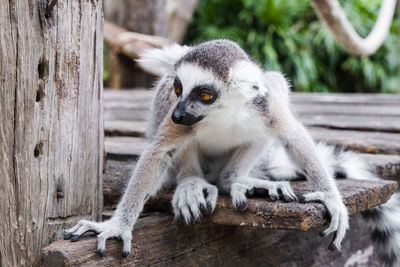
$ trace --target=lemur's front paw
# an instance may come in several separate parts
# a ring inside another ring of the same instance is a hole
[[[174,213],[176,219],[182,217],[188,225],[191,221],[195,221],[201,218],[202,214],[211,214],[215,208],[218,195],[218,190],[216,186],[210,184],[203,179],[195,177],[186,179],[178,185],[173,196],[172,203]]]
[[[97,222],[82,220],[77,224],[73,227],[69,229],[64,231],[64,239],[71,239],[72,242],[78,241],[79,239],[84,233],[92,231],[93,232],[98,233],[97,254],[104,257],[105,246],[107,238],[115,237],[121,239],[123,242],[123,246],[122,257],[126,257],[129,255],[131,248],[132,232],[132,228],[122,223],[118,220],[113,218],[109,220],[104,222]]]
[[[349,227],[349,220],[348,211],[342,201],[340,197],[328,192],[323,192],[320,191],[316,192],[310,193],[303,195],[303,202],[311,202],[315,201],[320,202],[326,207],[331,217],[331,221],[329,227],[319,234],[324,236],[334,233],[332,242],[329,246],[329,249],[334,250],[341,250],[341,243],[344,238],[346,232]]]
[[[281,194],[282,199],[288,202],[297,200],[297,198],[293,191],[289,182],[285,181],[269,181],[260,179],[252,178],[246,178],[238,182],[232,184],[231,191],[232,202],[234,207],[239,211],[245,211],[248,207],[248,203],[247,199],[246,194],[251,196],[255,190],[258,191],[262,190],[269,195],[270,199],[274,201],[278,200]]]

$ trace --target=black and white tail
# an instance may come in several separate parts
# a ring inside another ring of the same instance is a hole
[[[375,248],[382,259],[385,266],[392,267],[400,267],[400,193],[395,193],[388,202],[377,207],[375,207],[363,212],[363,216],[366,220],[371,231],[373,241],[376,243]],[[342,148],[330,146],[321,143],[317,145],[318,153],[323,162],[328,162],[327,168],[335,177],[355,179],[358,180],[379,180],[357,153],[343,150]]]
[[[400,267],[400,193],[395,193],[387,203],[370,209],[362,214],[366,220],[371,231],[377,252],[380,255],[385,266],[392,267]],[[358,180],[380,180],[370,169],[364,160],[357,153],[345,150],[339,147],[331,146],[319,142],[316,146],[318,156],[320,160],[324,165],[327,171],[332,177],[341,178],[346,178]],[[267,152],[266,158],[263,166],[267,166],[267,169],[259,168],[263,171],[255,175],[268,177],[277,180],[293,180],[294,177],[300,177],[304,175],[300,171],[287,155],[283,146],[274,143]]]

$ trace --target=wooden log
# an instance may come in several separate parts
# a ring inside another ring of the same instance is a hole
[[[103,128],[102,121],[102,51],[103,47],[102,16],[102,1],[17,1],[2,1],[0,5],[0,152],[0,266],[34,266],[37,262],[42,247],[61,237],[63,229],[70,227],[82,218],[97,220],[101,218],[103,204],[102,199]]]
[[[137,156],[128,157],[116,154],[117,155],[108,154],[107,167],[108,165],[107,171],[104,175],[103,189],[104,197],[104,204],[107,208],[117,204],[129,180],[134,169]],[[361,154],[362,158],[366,161],[371,168],[379,177],[390,180],[395,180],[400,182],[400,156],[365,154]]]
[[[104,40],[107,44],[130,58],[135,59],[139,58],[140,53],[147,49],[161,47],[169,44],[171,42],[164,38],[158,36],[142,34],[140,33],[127,31],[127,30],[117,25],[107,21],[104,21]]]
[[[95,237],[86,237],[72,244],[69,240],[55,242],[43,250],[42,257],[42,266],[203,266],[343,266],[347,263],[364,263],[371,267],[383,266],[373,253],[370,235],[361,216],[352,216],[350,222],[350,229],[342,245],[342,252],[332,252],[327,249],[331,238],[322,238],[318,236],[319,229],[307,232],[263,229],[237,226],[226,226],[213,224],[205,221],[192,225],[186,226],[175,222],[170,215],[159,214],[140,218],[137,223],[133,234],[131,254],[126,259],[121,258],[122,243],[116,240],[107,241],[105,257],[100,257],[95,253],[97,241]]]

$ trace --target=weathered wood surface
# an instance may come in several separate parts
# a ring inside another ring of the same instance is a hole
[[[260,195],[256,198],[249,198],[249,209],[245,212],[239,213],[234,208],[230,197],[222,195],[218,199],[216,208],[213,214],[207,220],[217,224],[258,227],[272,229],[305,231],[322,226],[328,223],[327,213],[325,206],[319,203],[307,203],[276,201],[270,201],[266,195]],[[344,203],[348,209],[350,214],[354,214],[384,203],[388,201],[397,188],[397,182],[391,181],[381,181],[377,182],[359,181],[348,179],[338,180],[337,184],[343,198]],[[147,210],[158,211],[167,211],[171,210],[170,204],[172,197],[172,192],[167,191],[161,194],[157,197],[149,201],[147,205]],[[302,181],[290,182],[297,197],[313,191],[306,181]]]
[[[332,237],[322,238],[318,236],[319,229],[307,232],[280,230],[274,230],[236,226],[226,226],[209,223],[205,220],[196,224],[187,226],[174,222],[170,214],[154,214],[139,219],[133,233],[131,254],[125,259],[121,258],[122,243],[116,240],[107,240],[107,248],[105,257],[101,258],[96,253],[96,238],[92,237],[84,238],[78,242],[72,243],[68,240],[55,242],[45,249],[42,256],[44,266],[200,266],[325,266],[343,266],[347,263],[366,261],[369,267],[379,267],[383,265],[374,256],[369,233],[360,215],[351,216],[350,225],[351,229],[342,244],[342,252],[332,252],[327,249]]]
[[[31,266],[36,264],[41,248],[62,236],[62,230],[73,225],[81,218],[100,219],[102,211],[102,145],[103,141],[102,108],[102,50],[103,46],[102,25],[102,1],[55,1],[55,5],[49,5],[50,1],[1,1],[0,8],[0,178],[0,266]]]
[[[128,157],[121,155],[110,155],[107,164],[107,171],[104,175],[103,189],[104,197],[104,205],[109,207],[117,204],[120,198],[122,193],[125,188],[134,169],[137,157]],[[363,159],[365,159],[371,168],[380,177],[390,180],[400,180],[400,156],[382,155],[362,154]]]

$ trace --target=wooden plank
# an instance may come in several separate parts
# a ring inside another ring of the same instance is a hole
[[[69,228],[83,218],[95,220],[101,218],[103,205],[102,200],[103,135],[104,135],[102,110],[103,30],[102,1],[16,1],[1,1],[0,10],[0,174],[0,266],[36,266],[41,248],[60,237],[64,229]]]
[[[316,127],[310,127],[309,131],[315,140],[321,141],[331,145],[337,145],[342,146],[348,149],[364,153],[385,154],[396,155],[400,155],[400,134],[395,133],[375,132],[361,131],[341,130],[331,129]]]
[[[42,251],[42,266],[202,266],[343,266],[361,254],[371,255],[366,258],[365,263],[371,267],[383,266],[382,264],[372,252],[373,248],[369,232],[361,216],[352,216],[350,222],[350,230],[342,244],[342,252],[331,252],[327,250],[331,237],[323,238],[318,236],[319,229],[309,232],[279,231],[247,227],[218,225],[210,223],[205,220],[197,224],[186,226],[175,222],[170,215],[159,214],[141,218],[137,222],[133,234],[131,254],[126,259],[121,258],[122,243],[116,240],[107,241],[105,256],[100,258],[95,252],[97,241],[95,237],[86,237],[75,243],[66,240],[55,242]]]
[[[295,103],[292,105],[293,109],[297,114],[306,115],[312,115],[316,114],[321,115],[338,115],[361,116],[368,116],[377,117],[375,116],[394,117],[399,118],[400,114],[400,106],[392,104],[381,105],[377,105],[338,103],[322,103],[318,102],[312,103],[303,103]]]
[[[133,136],[140,137],[144,136],[146,129],[147,125],[147,121],[134,121],[114,120],[106,120],[104,124],[105,126],[105,135],[110,136]]]
[[[394,133],[378,132],[374,131],[370,132],[366,131],[342,130],[317,127],[309,127],[310,134],[312,135],[315,140],[324,142],[328,144],[341,146],[345,148],[363,153],[383,154],[396,155],[400,155],[400,134]],[[107,136],[123,136],[144,137],[147,122],[143,121],[122,121],[117,120],[113,121],[105,121],[105,132]],[[142,142],[146,142],[144,138]]]
[[[147,142],[145,138],[141,137],[105,137],[105,148],[109,157],[126,158],[137,158],[146,146]],[[368,162],[374,172],[380,177],[387,179],[396,179],[400,178],[400,156],[396,155],[388,155],[376,154],[360,153],[360,156]],[[367,146],[363,146],[363,150],[368,150],[368,146],[375,147],[379,145],[377,140],[373,142],[366,142]],[[352,142],[349,146],[355,148],[359,145],[361,146],[360,142]],[[337,144],[341,144],[342,140],[339,139]],[[386,149],[383,146],[381,150]],[[399,146],[396,144],[395,148]],[[332,144],[336,144],[334,141]],[[329,135],[327,139],[329,139]]]
[[[389,132],[400,133],[400,118],[393,117],[379,116],[360,116],[338,115],[321,115],[317,114],[313,115],[301,115],[301,113],[298,117],[301,122],[308,126],[321,127],[325,127],[337,129],[359,130],[364,131],[376,131]]]
[[[117,159],[108,159],[107,164],[107,171],[104,175],[103,187],[104,201],[104,206],[111,207],[117,204],[126,185],[127,184],[135,166],[135,159],[131,158],[119,158]],[[383,178],[383,179],[400,181],[400,156],[365,154],[360,154],[377,176]]]
[[[326,103],[339,104],[337,103],[353,105],[355,104],[376,105],[386,105],[390,104],[393,105],[400,106],[400,94],[359,94],[337,93],[291,93],[291,99],[293,103],[321,103],[328,104]]]
[[[105,148],[108,156],[126,157],[130,157],[137,158],[142,152],[146,147],[148,143],[146,139],[142,137],[133,137],[120,136],[116,137],[105,137]]]

